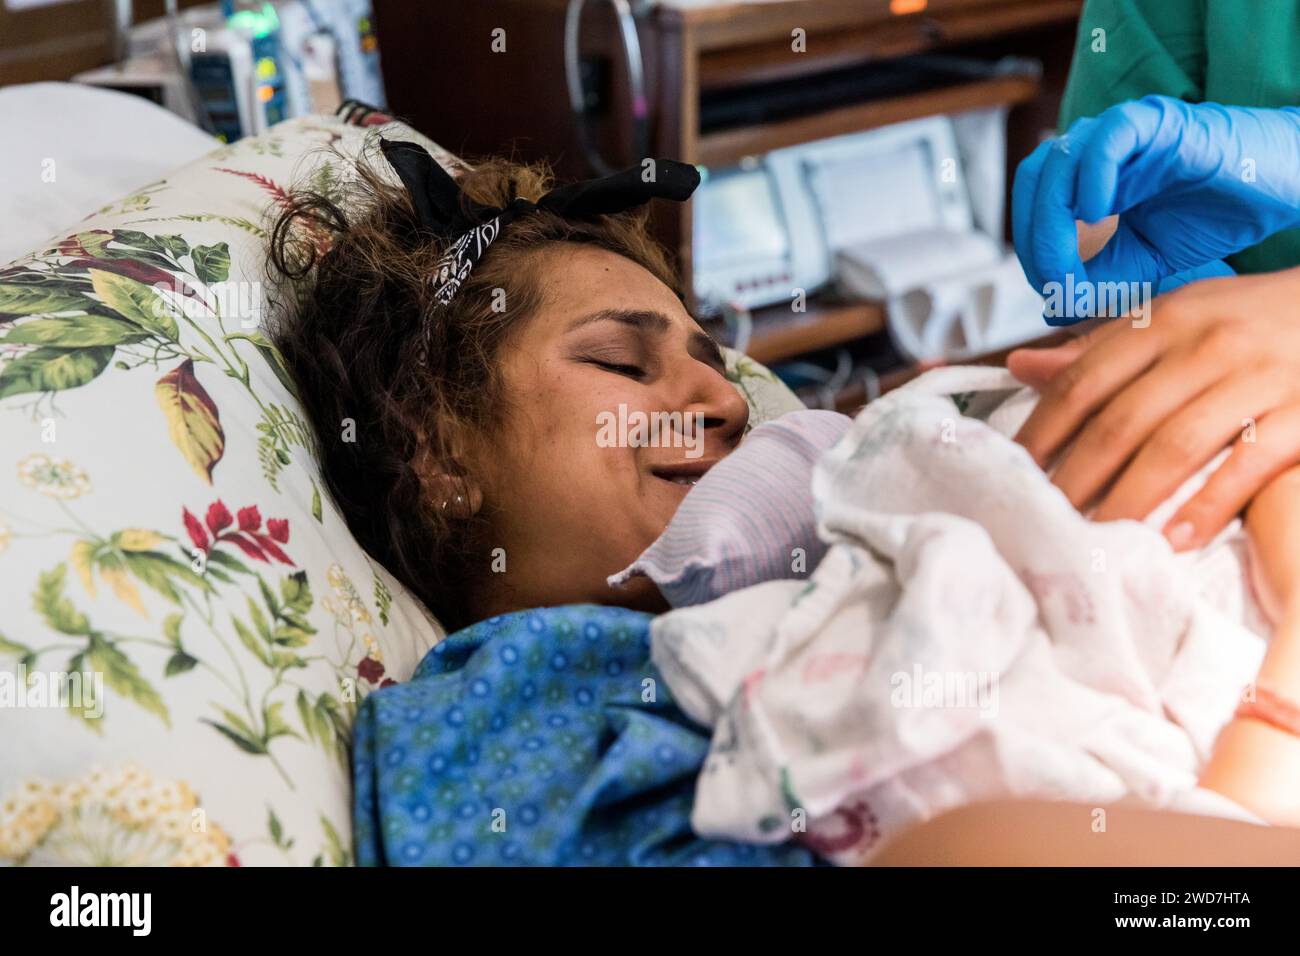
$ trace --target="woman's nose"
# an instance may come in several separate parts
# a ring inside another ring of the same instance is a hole
[[[701,415],[706,441],[720,443],[727,452],[740,440],[749,418],[749,406],[736,387],[715,369],[701,362],[692,362],[683,385],[686,391],[684,410],[691,416]]]

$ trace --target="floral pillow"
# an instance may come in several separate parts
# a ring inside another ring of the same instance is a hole
[[[261,332],[267,213],[285,201],[288,187],[306,178],[316,190],[338,194],[343,169],[336,157],[358,154],[368,130],[340,119],[313,117],[289,121],[260,136],[227,146],[92,215],[38,252],[0,271],[0,862],[15,864],[350,864],[348,755],[353,717],[364,694],[407,676],[443,632],[418,602],[360,548],[322,488],[305,421],[278,356]],[[801,405],[762,366],[732,355],[729,373],[761,419]],[[398,123],[384,132],[435,146]],[[355,121],[370,127],[383,120],[370,113]]]
[[[366,131],[331,118],[297,120],[214,153],[93,215],[32,256],[0,270],[0,812],[0,860],[19,863],[349,863],[350,857],[348,745],[357,701],[375,687],[407,677],[441,632],[416,601],[360,549],[321,487],[304,420],[273,349],[261,334],[266,214],[301,175],[326,192],[337,187],[338,165],[321,146],[355,154]]]

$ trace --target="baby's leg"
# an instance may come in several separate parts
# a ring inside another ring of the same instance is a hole
[[[1300,466],[1275,478],[1252,502],[1247,511],[1246,525],[1251,539],[1253,574],[1262,604],[1276,626],[1255,684],[1242,697],[1254,706],[1253,711],[1237,716],[1222,730],[1201,779],[1202,786],[1224,794],[1271,822],[1300,827]]]
[[[1253,575],[1262,605],[1273,621],[1281,621],[1289,607],[1300,602],[1300,526],[1300,467],[1295,467],[1278,476],[1258,494],[1247,509],[1246,524],[1250,539]]]

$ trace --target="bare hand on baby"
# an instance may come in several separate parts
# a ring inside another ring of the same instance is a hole
[[[1095,520],[1141,519],[1227,446],[1232,453],[1207,482],[1167,523],[1163,531],[1177,550],[1202,547],[1271,482],[1300,460],[1300,268],[1277,273],[1201,281],[1154,300],[1148,326],[1117,318],[1068,344],[1046,349],[1021,349],[1010,354],[1006,365],[1018,379],[1042,392],[1042,400],[1016,437],[1040,465],[1047,465],[1073,438],[1074,444],[1060,459],[1053,480],[1078,508],[1096,504]],[[1268,511],[1279,511],[1276,499]]]

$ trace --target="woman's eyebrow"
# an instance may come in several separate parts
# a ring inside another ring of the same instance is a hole
[[[570,332],[599,321],[613,321],[630,326],[639,331],[659,333],[667,330],[672,324],[665,314],[652,310],[604,309],[577,319],[569,327]]]

